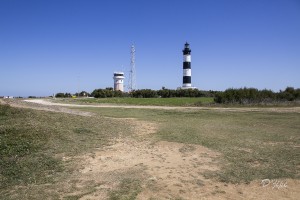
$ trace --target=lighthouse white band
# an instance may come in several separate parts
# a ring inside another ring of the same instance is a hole
[[[181,86],[184,88],[188,88],[192,87],[192,84],[190,83],[185,83]]]
[[[183,69],[183,76],[191,76],[191,69]]]
[[[191,55],[183,55],[183,62],[191,62]]]

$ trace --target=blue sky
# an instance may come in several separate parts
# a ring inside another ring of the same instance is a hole
[[[224,90],[228,88],[253,87],[260,89],[268,88],[277,91],[288,86],[300,88],[300,0],[191,0],[187,1],[171,0],[112,0],[108,1],[96,0],[0,0],[0,95],[25,96],[31,95],[44,96],[59,92],[69,92],[73,93],[84,90],[90,92],[97,88],[113,87],[113,72],[121,70],[129,71],[130,61],[130,46],[134,43],[136,50],[136,80],[138,89],[159,89],[163,86],[167,88],[175,89],[182,85],[182,50],[185,42],[189,41],[192,51],[192,84],[202,90]]]

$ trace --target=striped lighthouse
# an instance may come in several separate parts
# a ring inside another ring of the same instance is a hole
[[[183,51],[183,82],[182,89],[186,89],[193,88],[191,82],[191,54],[190,56],[191,50],[188,43],[186,41]]]

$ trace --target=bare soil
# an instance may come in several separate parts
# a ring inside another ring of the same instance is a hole
[[[228,111],[241,112],[257,111],[274,112],[284,113],[285,112],[291,112],[300,113],[300,107],[264,107],[260,108],[256,107],[237,107],[233,108],[215,107],[186,107],[164,106],[149,106],[127,105],[105,104],[89,105],[67,104],[62,103],[58,103],[52,100],[40,99],[34,99],[30,100],[24,100],[27,102],[33,103],[41,105],[51,106],[68,107],[91,107],[98,108],[96,107],[117,108],[136,108],[151,109],[178,110],[186,111],[197,110],[214,110],[224,112]]]
[[[137,137],[137,139],[129,138],[119,138],[115,140],[113,145],[94,153],[94,155],[88,155],[84,157],[84,163],[80,172],[83,178],[92,177],[94,180],[99,181],[100,189],[83,197],[82,199],[107,199],[107,192],[112,190],[118,186],[118,182],[123,178],[131,178],[142,179],[142,191],[137,197],[137,199],[227,199],[298,199],[300,180],[278,180],[278,187],[273,183],[262,185],[261,180],[251,182],[250,184],[228,184],[205,178],[204,174],[208,171],[212,172],[216,172],[221,169],[218,160],[222,154],[199,145],[188,145],[179,143],[160,141],[157,142]],[[135,123],[136,136],[155,133],[156,125],[147,122],[131,121],[131,124]],[[280,183],[282,187],[279,187]]]
[[[65,108],[64,106],[52,104],[49,102],[45,100],[40,99],[30,100],[19,100],[11,99],[7,99],[5,100],[0,100],[0,103],[5,104],[7,104],[14,107],[23,108],[28,108],[38,110],[48,111],[55,112],[60,112],[77,115],[86,116],[92,116],[93,114],[89,112],[78,111]]]
[[[283,183],[280,187],[273,182],[268,185],[262,185],[262,180],[253,181],[249,184],[233,184],[218,182],[215,180],[205,178],[204,174],[208,171],[214,173],[221,169],[219,159],[222,155],[221,151],[220,153],[199,145],[190,145],[178,143],[161,141],[155,141],[148,136],[155,133],[159,125],[154,123],[139,121],[132,119],[111,119],[114,120],[125,120],[133,128],[135,136],[126,138],[116,138],[111,145],[103,149],[97,149],[92,153],[73,158],[63,157],[64,161],[74,160],[78,161],[78,170],[71,173],[69,178],[60,184],[58,191],[61,198],[75,196],[79,197],[79,199],[107,199],[110,191],[117,189],[121,181],[128,178],[141,180],[141,191],[136,199],[237,199],[299,199],[300,193],[300,181],[288,179],[286,180],[278,180],[278,183]],[[16,107],[22,107],[50,111],[67,113],[88,116],[92,116],[92,113],[71,110],[61,107],[66,105],[60,105],[42,100],[29,101],[31,102],[8,101],[9,104]],[[276,108],[276,112],[300,112],[299,108]],[[35,103],[41,103],[41,106]]]

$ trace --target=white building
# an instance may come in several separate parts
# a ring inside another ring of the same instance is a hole
[[[124,72],[114,72],[114,77],[113,75],[114,83],[114,90],[116,91],[118,90],[123,92],[124,90]]]

